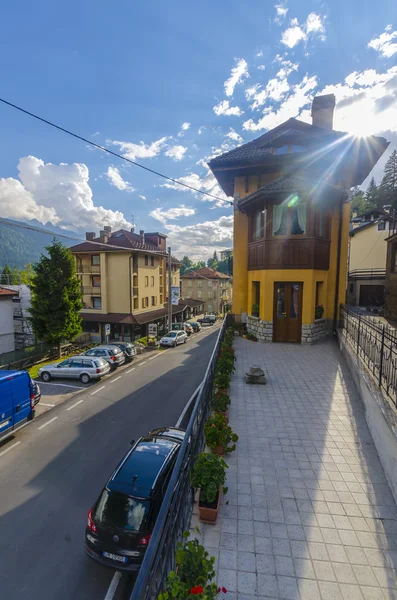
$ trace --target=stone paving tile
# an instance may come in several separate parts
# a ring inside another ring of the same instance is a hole
[[[225,458],[229,465],[227,475],[228,495],[223,498],[216,526],[199,524],[200,533],[195,533],[216,559],[218,585],[228,588],[227,600],[397,600],[397,509],[365,420],[364,412],[347,368],[336,345],[331,341],[320,342],[314,346],[264,345],[236,338],[237,369],[232,379],[231,392],[230,424],[240,438],[235,452]],[[268,380],[267,386],[247,386],[242,377],[251,365],[258,365],[265,369]],[[198,524],[196,506],[192,520],[192,529]]]

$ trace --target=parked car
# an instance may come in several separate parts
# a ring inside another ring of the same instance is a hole
[[[124,354],[120,348],[116,346],[109,345],[107,346],[103,345],[92,348],[84,353],[83,355],[87,356],[100,357],[107,361],[111,368],[114,369],[121,365],[125,363],[125,358]]]
[[[201,324],[196,321],[188,321],[189,325],[193,328],[193,330],[195,333],[201,330]]]
[[[41,399],[41,391],[39,386],[37,382],[33,381],[32,380],[33,385],[34,401],[34,405],[36,406],[39,402]]]
[[[187,334],[189,337],[193,332],[194,334],[194,330],[192,326],[187,322],[183,324],[184,328],[184,330]]]
[[[110,371],[110,367],[106,360],[100,357],[85,357],[85,355],[81,355],[72,357],[58,363],[43,366],[39,369],[38,374],[44,382],[48,382],[53,378],[66,378],[79,379],[82,383],[87,384],[94,379],[99,379]]]
[[[0,370],[0,439],[1,441],[12,435],[18,430],[33,420],[35,415],[34,388],[33,382],[30,377],[27,371],[9,370]]]
[[[180,430],[175,430],[174,436],[172,429],[160,429],[132,443],[132,447],[113,473],[103,489],[99,497],[89,512],[85,536],[87,555],[97,562],[124,571],[135,571],[139,569],[150,541],[152,533],[172,472],[182,442]]]
[[[174,347],[179,344],[186,343],[188,337],[185,331],[172,331],[163,336],[160,340],[160,346],[169,346]]]
[[[207,316],[206,316],[196,320],[203,326],[204,325],[209,325],[211,326],[215,324],[215,320],[214,320]]]
[[[136,350],[133,344],[128,342],[115,342],[110,345],[118,347],[124,354],[126,362],[131,362],[136,355]]]
[[[209,313],[208,313],[204,315],[204,318],[208,319],[212,321],[214,322],[212,323],[215,323],[217,318],[215,314]]]

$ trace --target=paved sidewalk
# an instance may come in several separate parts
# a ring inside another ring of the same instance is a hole
[[[227,588],[226,600],[274,599],[293,600],[374,600],[397,599],[397,509],[365,420],[364,412],[348,370],[335,343],[331,340],[311,346],[279,344],[259,344],[236,337],[237,370],[232,379],[230,424],[240,437],[236,451],[227,458],[229,493],[224,497],[216,526],[199,524],[204,544],[217,561],[218,584]],[[268,378],[267,386],[251,386],[244,383],[243,376],[251,365],[261,365]],[[199,522],[194,513],[192,527]]]

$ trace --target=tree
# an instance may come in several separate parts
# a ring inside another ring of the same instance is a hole
[[[31,279],[32,298],[30,312],[30,320],[35,334],[38,339],[58,346],[59,356],[61,341],[72,341],[82,330],[79,311],[83,307],[79,284],[75,270],[75,261],[69,249],[54,239],[51,245],[46,247],[48,257],[42,254],[39,262],[33,268],[33,275]]]
[[[12,282],[13,272],[10,266],[9,265],[5,265],[3,269],[2,273],[0,277],[0,284],[7,285],[11,285]]]
[[[180,272],[181,275],[185,274],[185,273],[190,271],[193,267],[193,263],[189,257],[185,255],[182,260],[181,262],[182,264]]]
[[[34,273],[32,264],[28,263],[24,268],[20,270],[20,282],[21,284],[30,285],[32,277]]]
[[[368,186],[365,196],[366,206],[367,204],[366,210],[370,210],[375,208],[378,206],[379,196],[378,188],[376,184],[375,179],[376,178],[372,177]]]
[[[216,270],[217,270],[218,264],[218,260],[217,253],[218,252],[214,251],[213,257],[209,258],[207,262],[207,266]]]
[[[381,206],[386,205],[391,205],[393,210],[397,210],[397,151],[394,150],[387,161],[384,168],[384,173],[380,187],[380,200]]]

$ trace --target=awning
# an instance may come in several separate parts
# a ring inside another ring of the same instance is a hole
[[[141,313],[132,314],[124,313],[109,313],[105,314],[101,313],[96,314],[94,313],[87,313],[81,312],[80,315],[82,320],[91,322],[117,324],[124,324],[141,325],[165,318],[168,316],[168,310],[166,306],[158,309]],[[172,305],[172,314],[178,314],[183,312],[186,307],[184,301],[182,305]]]

